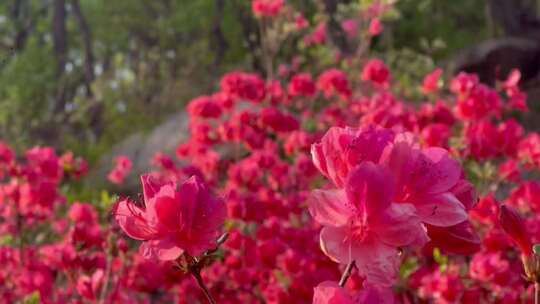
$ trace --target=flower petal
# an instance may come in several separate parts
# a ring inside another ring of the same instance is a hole
[[[450,227],[439,227],[428,225],[428,234],[431,240],[430,246],[439,248],[445,252],[457,254],[470,255],[480,250],[480,239],[472,227],[469,221],[465,221],[461,223]]]
[[[148,259],[166,261],[174,260],[180,256],[184,251],[183,249],[179,247],[170,239],[162,239],[158,240],[153,240],[145,242],[140,246],[139,251],[144,258]]]
[[[448,190],[457,184],[461,175],[461,169],[459,163],[448,155],[448,151],[442,148],[435,147],[431,147],[423,150],[423,155],[429,159],[431,168],[425,179],[426,186],[429,193],[440,193]]]
[[[413,147],[408,143],[404,141],[399,141],[388,147],[381,158],[383,163],[391,170],[396,179],[398,201],[413,196],[422,196],[428,194],[436,194],[448,191],[458,183],[461,173],[460,166],[458,162],[450,158],[447,151],[441,148],[429,148],[422,150]]]
[[[320,144],[322,153],[317,156],[324,158],[326,166],[326,171],[320,171],[325,175],[339,187],[343,186],[347,177],[349,169],[345,159],[345,151],[352,141],[355,131],[354,129],[348,128],[331,127],[322,139]]]
[[[172,183],[164,183],[154,176],[150,174],[145,174],[140,176],[143,189],[144,200],[146,204],[151,198],[153,198],[156,193],[158,193],[162,186],[167,185],[172,185]]]
[[[147,222],[145,215],[145,211],[127,199],[125,199],[118,202],[115,208],[114,213],[115,219],[124,232],[130,237],[137,240],[146,240],[154,238],[157,234],[157,230]]]
[[[362,275],[366,277],[366,282],[380,286],[389,287],[395,283],[398,277],[400,261],[399,252],[395,247],[386,245],[374,238],[368,238],[359,246],[353,247],[353,256],[359,271]]]
[[[338,227],[346,225],[356,210],[356,208],[350,204],[349,204],[344,190],[313,190],[308,203],[309,205],[309,211],[313,218],[321,225]]]
[[[201,180],[194,175],[180,186],[180,196],[182,211],[182,228],[178,235],[177,241],[181,243],[183,248],[192,255],[196,256],[209,249],[213,249],[216,245],[216,241],[219,236],[220,230],[225,220],[226,214],[225,205],[221,199],[214,198]]]
[[[410,204],[400,204],[394,203],[377,217],[372,220],[372,228],[380,239],[388,245],[399,246],[407,246],[409,245],[422,246],[429,241],[426,229],[419,218],[416,213],[416,208]]]
[[[394,136],[393,132],[389,130],[372,127],[361,129],[333,127],[328,130],[319,143],[313,145],[311,150],[314,164],[318,169],[338,187],[342,187],[345,183],[350,170],[363,161],[367,161],[378,162],[382,152],[387,145],[391,142]]]
[[[152,206],[155,210],[157,218],[162,226],[163,225],[170,230],[176,230],[180,228],[182,219],[181,216],[180,202],[173,186],[167,185],[162,187],[158,193],[150,200],[149,207]]]
[[[345,188],[348,200],[361,212],[366,212],[369,216],[386,209],[389,206],[394,194],[394,185],[393,178],[388,170],[382,166],[376,165],[371,162],[362,162],[351,171]]]
[[[458,224],[468,219],[468,214],[463,205],[452,193],[448,192],[448,193],[441,194],[427,197],[417,202],[416,206],[417,212],[423,222],[436,226],[446,227]]]
[[[360,273],[365,276],[367,281],[371,283],[383,286],[391,286],[397,279],[400,260],[396,247],[389,246],[370,236],[361,241],[351,241],[350,229],[342,227],[338,228],[332,227],[324,227],[321,232],[320,238],[321,248],[325,254],[333,260],[340,263],[345,264],[349,263],[351,260],[355,260],[356,264]]]
[[[314,290],[313,304],[354,304],[356,303],[346,289],[340,286],[337,282],[331,281],[326,281],[319,284]]]
[[[350,231],[349,227],[325,227],[321,230],[320,237],[320,243],[321,249],[329,258],[338,263],[346,264],[350,262],[352,259],[351,249],[352,245],[349,237]]]
[[[473,209],[477,202],[477,199],[474,187],[470,182],[464,179],[462,179],[450,190],[456,197],[464,206],[466,210]]]
[[[395,179],[396,186],[397,191],[396,195],[400,198],[405,197],[409,180],[414,164],[419,156],[419,150],[413,150],[410,143],[403,141],[398,141],[386,148],[381,157],[381,163],[385,165],[392,173]]]

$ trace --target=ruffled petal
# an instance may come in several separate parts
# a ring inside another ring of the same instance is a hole
[[[351,236],[349,228],[324,227],[321,232],[320,239],[321,248],[326,255],[333,260],[339,263],[346,264],[352,260],[356,260],[356,265],[360,273],[365,276],[367,281],[371,283],[383,286],[391,286],[397,279],[400,259],[396,248],[385,244],[371,236],[368,237],[361,241],[355,241],[351,242]]]
[[[159,224],[165,226],[169,230],[178,230],[181,226],[181,222],[182,220],[181,215],[180,202],[178,198],[177,194],[172,186],[167,185],[162,187],[158,193],[151,199],[148,209],[154,208]]]
[[[115,208],[114,215],[115,219],[124,232],[130,237],[137,240],[146,240],[154,238],[157,234],[157,230],[147,222],[145,215],[145,211],[127,199],[125,199],[118,202]]]
[[[139,250],[140,253],[144,258],[149,259],[165,261],[169,261],[174,260],[180,256],[184,251],[183,249],[179,247],[170,239],[162,239],[158,240],[153,240],[144,242],[140,247]]]
[[[356,208],[348,202],[345,191],[341,190],[313,190],[308,201],[309,207],[309,211],[315,221],[322,225],[337,227],[343,226],[347,224],[356,211]]]
[[[451,192],[437,195],[424,198],[421,200],[417,201],[416,206],[417,212],[423,222],[436,226],[445,227],[456,225],[468,219],[468,214],[463,205]]]
[[[422,246],[428,242],[429,240],[425,226],[421,223],[421,219],[417,216],[415,207],[410,204],[398,204],[394,203],[382,213],[372,220],[372,228],[380,239],[388,245],[397,246],[406,246],[411,245],[418,246]]]
[[[398,198],[402,198],[406,196],[407,187],[414,164],[419,156],[419,150],[413,150],[410,144],[404,141],[398,141],[386,148],[381,157],[381,163],[385,165],[392,173],[395,179],[397,194]]]
[[[350,128],[345,128],[331,127],[321,140],[322,150],[322,157],[324,157],[326,164],[326,172],[321,172],[324,174],[338,187],[342,187],[344,184],[348,175],[349,167],[345,159],[345,152],[352,141],[354,136],[355,130]]]
[[[313,145],[311,150],[314,164],[318,169],[338,187],[343,187],[345,183],[350,170],[357,165],[364,161],[378,162],[382,152],[387,145],[394,139],[394,133],[390,130],[382,129],[371,127],[363,129],[333,127],[328,130],[319,143]]]
[[[350,227],[325,227],[321,230],[320,237],[320,245],[321,249],[329,258],[338,263],[346,264],[350,262],[352,258],[352,254],[351,249],[352,245],[350,235]]]
[[[374,238],[368,238],[357,246],[353,247],[352,253],[358,269],[361,275],[365,276],[368,283],[384,287],[391,287],[397,280],[399,271],[400,259],[398,250],[395,247],[387,245]]]
[[[216,241],[219,236],[221,228],[225,220],[226,214],[225,203],[220,199],[214,198],[204,184],[199,178],[194,176],[182,184],[180,188],[180,196],[182,208],[183,228],[179,231],[177,240],[181,243],[183,248],[192,255],[198,255],[209,249],[213,249],[216,245]]]
[[[347,199],[361,212],[365,212],[370,216],[384,210],[389,206],[394,194],[394,183],[393,178],[387,169],[371,162],[363,162],[352,170],[348,179],[346,186]]]
[[[328,170],[324,153],[322,143],[316,143],[311,146],[311,152],[312,160],[316,168],[324,175],[328,177]]]
[[[151,174],[143,174],[145,175],[141,175],[141,181],[143,188],[144,201],[147,202],[154,197],[154,195],[158,193],[163,185],[171,185],[172,187],[172,183],[164,183],[162,182]]]
[[[428,148],[424,150],[420,150],[412,147],[409,143],[402,141],[395,143],[387,148],[383,154],[381,162],[385,164],[392,172],[396,178],[397,192],[397,200],[405,200],[410,197],[421,196],[428,194],[436,194],[448,191],[458,183],[461,173],[460,166],[458,162],[450,158],[447,151],[441,148]]]
[[[421,184],[426,184],[426,193],[439,193],[447,191],[456,185],[460,178],[461,172],[460,164],[455,160],[450,158],[448,151],[442,148],[435,147],[431,147],[423,150],[423,155],[429,159],[429,164],[430,167],[427,174],[427,171]],[[420,163],[420,167],[424,164]]]

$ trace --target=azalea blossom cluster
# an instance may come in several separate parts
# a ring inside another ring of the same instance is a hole
[[[420,100],[405,100],[395,89],[397,79],[383,59],[356,52],[362,60],[355,60],[331,46],[325,21],[314,25],[284,1],[256,0],[251,3],[254,15],[263,23],[291,22],[304,47],[325,47],[334,52],[336,64],[320,67],[298,55],[287,62],[268,64],[277,71],[264,77],[254,72],[232,71],[223,75],[215,92],[194,98],[185,106],[189,117],[189,140],[179,143],[174,155],[159,152],[149,162],[154,169],[140,176],[141,188],[114,196],[95,188],[96,196],[78,192],[89,164],[69,152],[60,156],[50,147],[34,147],[19,155],[6,143],[0,143],[0,260],[5,267],[0,271],[0,298],[8,302],[38,301],[45,303],[304,303],[532,303],[540,277],[540,202],[540,183],[535,180],[540,171],[540,135],[520,124],[527,111],[526,94],[519,89],[521,75],[517,69],[491,87],[481,83],[477,75],[464,73],[449,77],[439,67],[417,84]],[[345,18],[339,22],[350,41],[385,34],[381,22],[390,6],[377,1],[355,19]],[[131,159],[119,155],[106,179],[120,185],[133,176]]]
[[[321,248],[332,259],[343,264],[354,262],[360,273],[365,279],[365,284],[388,288],[397,282],[400,262],[400,251],[410,247],[421,248],[425,246],[437,247],[448,252],[468,253],[479,245],[479,240],[470,227],[467,212],[475,205],[475,196],[472,184],[465,180],[459,162],[450,158],[447,150],[432,147],[420,148],[409,133],[395,133],[389,130],[369,127],[365,129],[331,128],[320,142],[312,146],[312,154],[317,167],[338,189],[313,190],[309,211],[316,222],[324,226],[320,236]],[[455,231],[466,231],[459,240],[453,238]]]
[[[111,172],[109,173],[107,177],[110,182],[116,184],[122,184],[126,178],[130,173],[133,165],[132,162],[127,156],[122,155],[120,156],[115,157],[114,162],[115,162],[115,166]]]

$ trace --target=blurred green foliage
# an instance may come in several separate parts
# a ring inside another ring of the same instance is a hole
[[[490,30],[486,16],[486,1],[474,0],[455,0],[451,1],[429,0],[399,0],[395,8],[399,16],[392,25],[392,44],[394,48],[408,48],[432,57],[435,61],[444,60],[458,50],[487,38]]]

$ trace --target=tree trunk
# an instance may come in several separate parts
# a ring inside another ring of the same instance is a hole
[[[213,21],[212,32],[212,36],[213,38],[210,45],[215,51],[214,65],[215,71],[217,68],[221,63],[223,59],[228,48],[228,43],[223,32],[221,25],[223,19],[225,0],[215,0],[215,9]]]
[[[28,2],[25,0],[17,0],[11,8],[11,17],[15,26],[15,32],[13,46],[13,51],[19,51],[23,49],[25,45],[31,29],[33,21],[30,15],[29,11]]]
[[[65,0],[54,0],[53,5],[53,18],[52,25],[53,45],[54,53],[57,62],[56,75],[58,83],[56,95],[55,113],[63,112],[66,101],[66,91],[65,93],[66,82],[63,78],[67,61],[67,42],[66,17]]]
[[[93,96],[91,85],[95,77],[94,72],[94,60],[92,38],[92,34],[88,24],[84,15],[81,10],[79,0],[73,0],[73,12],[79,27],[80,31],[82,35],[85,53],[85,59],[84,70],[85,80],[86,94],[88,98]]]

